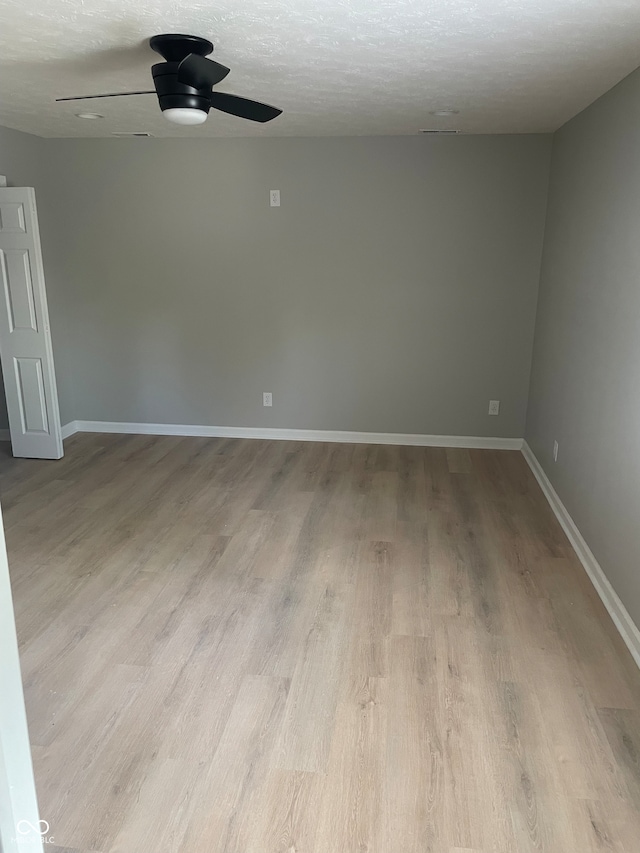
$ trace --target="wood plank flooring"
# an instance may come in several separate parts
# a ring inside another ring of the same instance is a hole
[[[0,481],[39,801],[59,853],[366,853],[636,853],[640,848],[640,676],[519,452],[162,437],[79,435],[69,440],[61,462],[0,459]]]

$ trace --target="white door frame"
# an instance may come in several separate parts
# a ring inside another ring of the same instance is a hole
[[[23,691],[4,531],[0,511],[0,847],[4,853],[43,853],[43,836],[49,836],[48,826],[44,822],[40,825]]]

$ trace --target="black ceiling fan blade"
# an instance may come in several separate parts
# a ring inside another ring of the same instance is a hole
[[[55,102],[66,101],[70,101],[91,99],[137,95],[150,94],[156,94],[156,90],[149,90],[145,91],[138,91],[130,92],[112,93],[95,95],[57,98]]]
[[[275,118],[281,114],[282,110],[269,105],[230,94],[219,92],[211,92],[210,101],[212,107],[232,115],[258,122],[265,123]]]
[[[229,74],[230,69],[217,62],[200,55],[192,53],[183,59],[178,66],[178,81],[183,84],[198,89],[209,88],[223,80]]]

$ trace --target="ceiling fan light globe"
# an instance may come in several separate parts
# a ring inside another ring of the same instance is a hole
[[[173,123],[185,126],[189,126],[200,125],[206,121],[208,113],[202,110],[195,108],[169,108],[162,111],[165,118]]]

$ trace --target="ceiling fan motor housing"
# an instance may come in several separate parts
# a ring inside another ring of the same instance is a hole
[[[152,66],[152,74],[161,110],[174,109],[198,109],[208,114],[210,107],[210,88],[198,89],[179,82],[178,77],[178,70],[179,62],[162,62]]]

